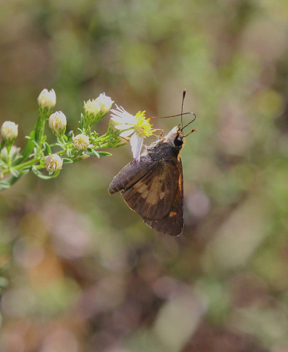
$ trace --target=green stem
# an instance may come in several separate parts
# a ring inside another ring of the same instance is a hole
[[[15,170],[20,170],[24,167],[29,166],[31,166],[35,164],[41,160],[37,158],[38,159],[34,159],[26,162],[22,164],[20,164],[14,167]],[[10,172],[10,168],[7,168],[9,169],[3,171],[3,173],[4,175],[9,173]]]

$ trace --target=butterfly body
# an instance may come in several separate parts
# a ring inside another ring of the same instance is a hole
[[[138,162],[134,160],[125,166],[113,179],[108,190],[111,195],[120,191],[123,198],[129,207],[134,211],[139,214],[145,223],[152,228],[162,233],[173,236],[177,236],[181,234],[183,230],[183,181],[182,164],[180,156],[180,152],[183,146],[184,138],[182,131],[179,126],[176,126],[164,137],[153,143],[147,148],[141,156]]]

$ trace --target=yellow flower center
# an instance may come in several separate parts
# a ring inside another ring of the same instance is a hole
[[[137,122],[135,123],[134,128],[135,132],[142,138],[151,136],[155,130],[151,128],[153,127],[152,126],[150,123],[150,119],[146,119],[145,116],[145,111],[141,112],[139,111],[135,116]]]

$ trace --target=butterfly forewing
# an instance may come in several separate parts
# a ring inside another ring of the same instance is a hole
[[[131,187],[126,187],[121,193],[123,198],[129,207],[139,214],[142,217],[159,220],[164,218],[171,210],[177,191],[177,184],[173,181],[179,178],[178,169],[175,167],[176,157],[175,160],[163,161],[155,162],[154,166],[140,179]]]
[[[134,160],[125,166],[113,179],[109,186],[108,191],[111,195],[124,189],[130,187],[134,184],[149,172],[155,166],[155,162],[154,162],[149,158],[144,155],[139,163]]]

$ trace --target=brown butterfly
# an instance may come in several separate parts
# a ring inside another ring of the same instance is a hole
[[[153,143],[141,154],[140,161],[134,160],[125,166],[113,179],[109,186],[108,190],[111,195],[120,191],[123,198],[129,207],[141,216],[142,220],[150,227],[162,233],[173,236],[177,236],[181,234],[183,230],[183,179],[182,164],[180,156],[180,152],[184,143],[184,137],[183,130],[188,124],[184,127],[176,126],[164,137]],[[189,124],[195,120],[196,116],[192,113],[195,117]],[[197,130],[192,130],[189,134],[195,131]],[[183,115],[181,112],[181,121]],[[183,101],[185,96],[184,90]]]

